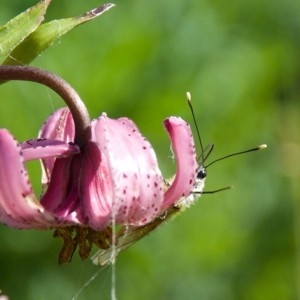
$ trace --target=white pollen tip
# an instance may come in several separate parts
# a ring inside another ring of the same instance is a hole
[[[261,144],[263,145],[259,145],[258,148],[259,150],[267,148],[267,145],[265,144]]]
[[[190,92],[186,92],[187,101],[191,102],[191,93]]]

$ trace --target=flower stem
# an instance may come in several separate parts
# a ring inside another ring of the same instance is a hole
[[[81,147],[85,145],[91,139],[90,118],[87,110],[83,102],[76,91],[64,80],[58,76],[52,73],[38,68],[26,66],[0,66],[0,80],[19,80],[35,82],[40,83],[50,88],[60,95],[65,102],[69,108],[72,114],[74,120],[75,126],[75,143]]]

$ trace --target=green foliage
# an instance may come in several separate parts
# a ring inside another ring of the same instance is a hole
[[[40,24],[43,20],[48,6],[52,0],[43,0],[33,7],[30,8],[17,16],[4,25],[0,27],[0,42],[1,48],[0,57],[0,61],[2,61],[9,56],[13,49],[23,42],[26,37],[32,33]]]
[[[76,17],[52,21],[41,25],[51,0],[42,0],[42,1],[19,15],[0,28],[0,38],[1,52],[0,61],[3,61],[2,65],[21,65],[29,63],[38,56],[46,49],[53,45],[56,41],[75,27],[91,20],[97,17],[113,6],[108,4],[107,8],[101,9],[94,9],[81,15]]]
[[[211,195],[203,195],[198,202],[181,216],[155,232],[119,256],[116,264],[118,300],[139,299],[278,300],[299,298],[300,272],[298,264],[300,244],[299,138],[300,18],[297,2],[289,0],[242,1],[168,0],[162,1],[124,0],[117,3],[117,8],[63,37],[58,34],[52,47],[36,58],[33,64],[59,74],[75,87],[85,101],[92,117],[98,117],[103,110],[111,117],[127,116],[134,120],[156,150],[164,174],[167,178],[174,170],[168,140],[162,126],[162,120],[169,115],[180,115],[192,124],[192,119],[185,101],[185,91],[190,90],[204,145],[212,142],[216,145],[210,159],[265,143],[269,146],[267,150],[226,160],[208,168],[206,191],[233,184],[235,189]],[[56,259],[61,242],[51,238],[51,232],[19,231],[0,226],[0,289],[15,299],[71,299],[95,273],[100,274],[79,294],[78,299],[110,299],[110,267],[100,270],[89,261],[81,262],[76,256],[70,266],[57,266]],[[62,101],[46,88],[35,84],[11,82],[1,86],[0,92],[3,103],[0,113],[0,126],[7,128],[20,140],[34,137],[45,118],[56,108],[63,105]],[[52,1],[45,18],[62,20],[98,5],[98,1],[61,1]],[[21,12],[19,6],[23,1],[15,0],[10,3],[1,5],[0,20],[3,24]],[[39,185],[38,167],[30,166],[32,179],[37,190]],[[27,29],[28,43],[31,31],[37,33],[37,20]],[[17,47],[7,47],[12,59],[16,58],[11,50],[25,45],[26,39]]]

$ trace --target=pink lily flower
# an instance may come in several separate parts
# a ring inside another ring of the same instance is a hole
[[[189,196],[195,183],[197,164],[194,142],[189,125],[179,117],[171,117],[165,120],[164,124],[169,135],[177,164],[177,172],[169,188],[165,186],[153,147],[141,134],[135,124],[127,118],[111,119],[104,113],[97,120],[90,121],[85,107],[74,90],[60,78],[50,73],[35,68],[6,66],[0,68],[0,80],[28,80],[42,83],[57,91],[63,98],[70,108],[60,109],[50,116],[43,126],[39,134],[39,138],[19,144],[6,129],[0,129],[0,222],[12,227],[19,228],[44,229],[65,227],[74,225],[100,231],[111,225],[113,221],[117,224],[139,226],[149,223],[183,196]],[[33,159],[40,159],[42,163],[42,181],[45,191],[40,200],[34,193],[23,162]]]

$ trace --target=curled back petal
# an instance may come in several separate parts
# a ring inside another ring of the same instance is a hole
[[[70,143],[74,142],[75,132],[75,128],[73,119],[69,109],[67,108],[61,108],[54,112],[44,123],[39,133],[39,138],[45,139],[58,140],[62,141],[66,143]],[[42,184],[46,186],[49,182],[51,172],[54,165],[55,157],[50,158],[46,158],[41,161],[42,167]]]
[[[8,131],[2,128],[0,131],[0,221],[12,227],[21,228],[34,228],[38,229],[51,227],[55,222],[55,220],[51,214],[47,213],[43,207],[36,198],[30,185],[27,173],[24,167],[24,160],[22,156],[21,148]]]
[[[163,181],[161,173],[158,167],[156,156],[149,142],[142,136],[134,123],[126,118],[122,118],[115,120],[109,118],[104,114],[97,120],[92,123],[93,138],[98,144],[103,155],[107,158],[112,184],[113,192],[105,197],[106,204],[111,206],[112,214],[117,223],[139,226],[147,223],[157,216],[163,201]]]
[[[54,112],[44,123],[39,133],[39,137],[42,138],[59,140],[63,141],[67,143],[74,141],[75,134],[75,130],[74,123],[72,116],[68,108],[61,108]]]
[[[24,142],[20,144],[22,151],[23,156],[25,161],[37,159],[41,159],[57,157],[65,157],[80,153],[79,147],[75,145],[63,142],[63,141],[47,139],[35,139],[33,140],[29,140]]]
[[[191,192],[195,182],[197,173],[196,171],[198,166],[197,161],[194,142],[191,130],[189,125],[185,121],[178,117],[170,117],[163,122],[169,135],[171,140],[172,146],[177,164],[177,169],[175,177],[169,189],[165,193],[163,207],[164,210],[172,205],[183,196],[188,196]]]

